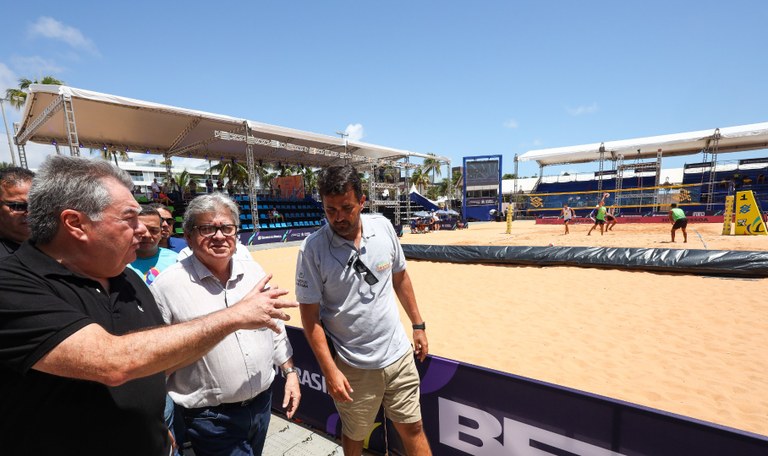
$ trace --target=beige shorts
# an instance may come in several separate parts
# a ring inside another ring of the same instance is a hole
[[[397,423],[413,423],[421,420],[420,404],[419,375],[415,365],[413,353],[409,350],[404,356],[387,367],[380,369],[359,369],[348,365],[336,357],[336,365],[345,376],[353,390],[351,397],[353,402],[334,402],[342,420],[342,433],[354,441],[362,441],[368,438],[374,427],[374,421],[380,406],[384,406],[386,417]]]

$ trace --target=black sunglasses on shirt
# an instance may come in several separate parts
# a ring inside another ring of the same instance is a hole
[[[369,285],[372,286],[378,283],[379,281],[369,268],[357,257],[352,264],[353,267],[356,272],[362,274],[365,282]]]

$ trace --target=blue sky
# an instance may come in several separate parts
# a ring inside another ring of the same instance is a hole
[[[16,8],[0,30],[0,90],[17,85],[19,77],[38,78],[50,74],[75,87],[259,121],[329,135],[347,129],[364,142],[450,157],[457,166],[463,156],[503,154],[505,172],[513,172],[512,157],[530,150],[740,125],[768,121],[768,3],[761,1],[555,1],[551,0],[499,1],[260,1],[244,2],[222,1],[183,8],[179,2],[105,2],[88,5],[38,1],[31,8]],[[4,126],[0,126],[0,161],[10,161]],[[50,147],[27,148],[34,167]],[[535,163],[520,163],[521,176],[538,173]],[[18,120],[19,113],[5,105],[9,122]],[[665,167],[683,162],[669,159]]]

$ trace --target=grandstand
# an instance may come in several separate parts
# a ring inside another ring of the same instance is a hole
[[[529,151],[518,158],[519,161],[536,160],[540,167],[541,175],[525,198],[515,198],[515,211],[517,216],[556,216],[564,203],[576,209],[578,215],[587,215],[605,192],[610,193],[609,204],[615,206],[619,215],[649,215],[666,211],[670,203],[675,202],[691,213],[706,215],[722,215],[726,197],[738,190],[752,190],[762,207],[768,207],[768,186],[765,181],[768,170],[768,157],[718,161],[720,153],[768,149],[768,122],[743,126],[559,148]],[[681,180],[676,182],[661,181],[663,157],[700,155],[701,159],[685,164]],[[585,163],[595,162],[598,169],[592,173],[583,173],[568,179],[543,177],[545,166]]]

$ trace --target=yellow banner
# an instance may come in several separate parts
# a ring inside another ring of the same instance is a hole
[[[751,190],[741,191],[736,192],[735,219],[735,235],[767,235],[765,223],[763,222],[762,213]]]
[[[725,235],[731,235],[732,231],[733,210],[734,204],[734,195],[728,195],[725,200],[724,215],[722,234]]]

